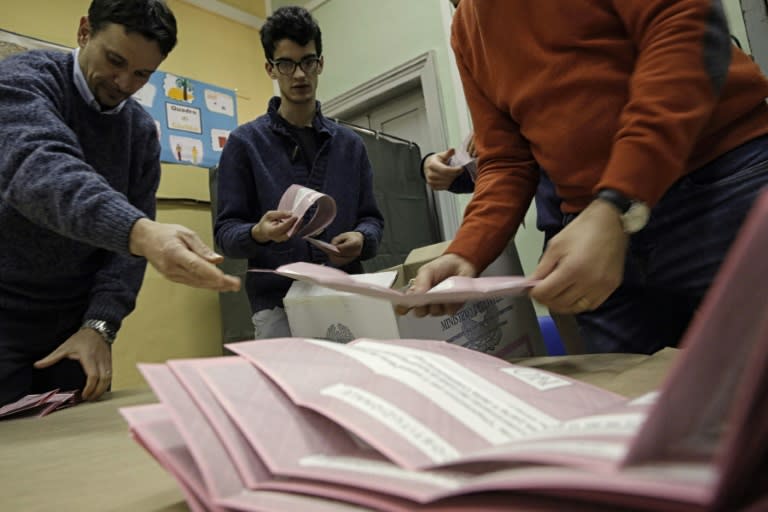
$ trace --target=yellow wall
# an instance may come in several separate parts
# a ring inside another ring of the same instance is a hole
[[[169,358],[217,355],[221,354],[220,319],[217,294],[170,283],[149,266],[135,311],[127,318],[114,349],[114,389],[144,384],[136,369],[136,362],[164,361]],[[238,106],[238,120],[241,124],[263,113],[272,94],[272,85],[263,68],[264,59],[257,30],[216,15],[179,0],[168,0],[179,25],[179,44],[160,68],[165,71],[236,90]],[[91,0],[0,0],[0,28],[67,46],[75,46],[78,21],[87,11]],[[207,170],[188,166],[164,165],[159,197],[183,197],[209,200]],[[158,208],[158,221],[184,224],[195,230],[208,244],[212,243],[211,215],[208,207],[162,203]]]

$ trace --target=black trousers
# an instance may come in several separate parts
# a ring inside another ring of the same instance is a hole
[[[58,388],[65,390],[83,389],[87,378],[78,360],[65,359],[46,369],[35,369],[33,363],[45,357],[80,329],[83,318],[84,310],[79,307],[67,310],[52,312],[37,312],[0,310],[0,405],[10,403],[30,393],[39,393]]]

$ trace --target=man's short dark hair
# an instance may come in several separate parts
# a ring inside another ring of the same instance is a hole
[[[93,0],[88,11],[88,17],[92,33],[97,33],[111,23],[124,26],[127,33],[138,33],[150,40],[157,42],[162,54],[167,56],[175,46],[177,42],[177,26],[175,16],[163,0]]]
[[[322,46],[321,31],[318,24],[308,11],[301,7],[290,6],[279,8],[267,19],[261,29],[260,36],[266,59],[272,62],[277,43],[284,39],[289,39],[301,46],[306,46],[311,41],[315,41],[316,52],[318,57],[322,55]]]

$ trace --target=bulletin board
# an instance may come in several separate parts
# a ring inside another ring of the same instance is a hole
[[[161,161],[169,163],[184,164],[210,168],[217,165],[224,145],[232,130],[237,127],[236,106],[236,95],[234,91],[169,73],[158,71],[152,75],[149,82],[133,96],[150,114],[155,119],[161,143]]]

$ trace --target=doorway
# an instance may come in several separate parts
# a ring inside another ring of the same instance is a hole
[[[381,133],[414,142],[420,148],[421,156],[446,149],[448,145],[436,72],[433,53],[427,52],[335,98],[323,102],[323,110],[326,115]],[[433,192],[421,179],[417,164],[413,171],[419,179],[436,214],[441,238],[445,240],[452,239],[460,224],[461,214],[456,197],[447,191]]]

